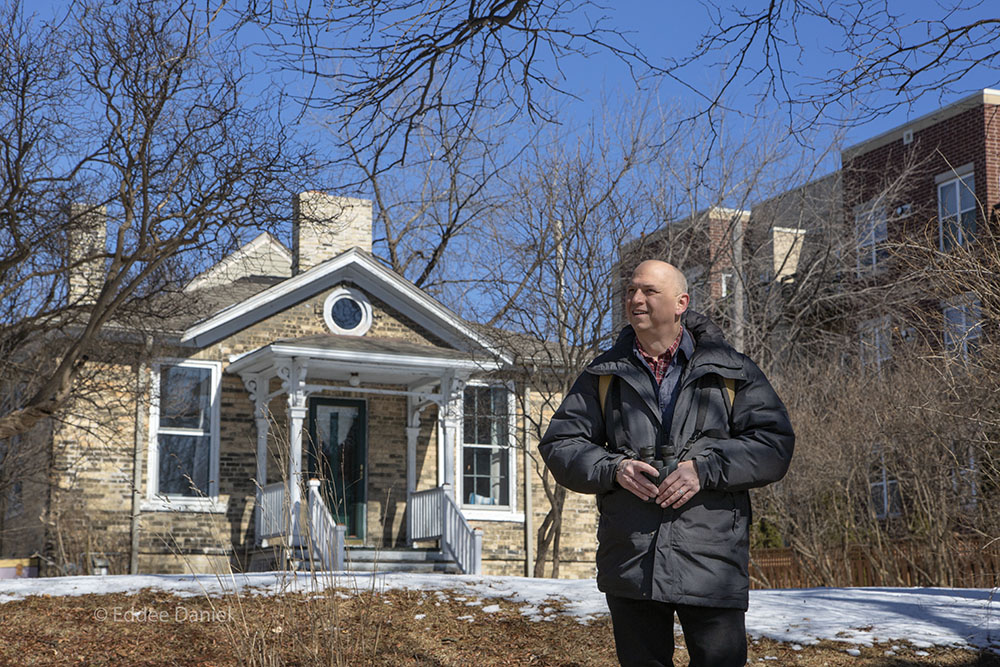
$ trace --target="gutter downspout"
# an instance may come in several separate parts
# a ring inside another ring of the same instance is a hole
[[[146,432],[144,399],[149,388],[150,371],[149,364],[153,343],[152,335],[146,334],[143,352],[136,367],[136,401],[133,454],[133,475],[130,528],[130,553],[129,574],[138,574],[139,550],[141,493],[142,483],[142,462]]]
[[[529,577],[533,576],[535,555],[534,545],[532,484],[531,480],[532,470],[528,439],[530,407],[530,388],[527,380],[524,385],[523,396],[522,429],[522,447],[524,474],[524,493],[525,497],[524,506],[525,576]]]

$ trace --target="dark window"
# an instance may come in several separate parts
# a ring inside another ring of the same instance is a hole
[[[464,396],[463,449],[462,456],[462,500],[465,504],[510,506],[509,392],[505,386],[466,386]]]
[[[156,435],[157,449],[157,493],[164,495],[193,496],[202,497],[208,495],[212,457],[213,411],[213,373],[212,368],[163,364],[160,369],[159,382],[159,421]]]

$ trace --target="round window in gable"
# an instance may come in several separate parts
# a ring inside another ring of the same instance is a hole
[[[333,291],[325,301],[323,310],[325,322],[330,330],[336,334],[355,335],[360,336],[366,334],[372,324],[372,309],[369,301],[361,292],[353,288],[341,287]]]

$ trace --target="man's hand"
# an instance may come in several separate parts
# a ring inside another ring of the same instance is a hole
[[[645,502],[657,495],[657,488],[643,472],[656,476],[658,471],[652,466],[639,460],[623,459],[616,470],[616,480],[623,488],[629,491]]]
[[[670,506],[676,509],[682,506],[700,490],[700,484],[695,463],[691,461],[684,461],[679,463],[677,467],[661,484],[656,497],[656,502],[663,508]]]

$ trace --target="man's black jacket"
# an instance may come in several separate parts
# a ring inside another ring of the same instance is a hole
[[[748,554],[750,507],[748,489],[780,480],[788,469],[795,440],[785,407],[757,365],[725,343],[721,331],[703,315],[689,311],[682,322],[694,338],[695,348],[682,373],[669,440],[681,461],[694,460],[702,489],[682,507],[662,509],[653,502],[644,502],[615,482],[615,467],[624,456],[638,458],[639,448],[659,443],[662,418],[650,374],[633,352],[635,334],[630,326],[622,330],[615,345],[593,361],[576,381],[552,419],[538,449],[557,482],[576,492],[596,494],[600,513],[597,560],[599,589],[614,595],[692,605],[747,609],[748,600]],[[613,375],[603,412],[598,400],[600,375]],[[722,378],[734,380],[735,396],[731,406]],[[696,428],[700,403],[704,412],[700,431]]]

